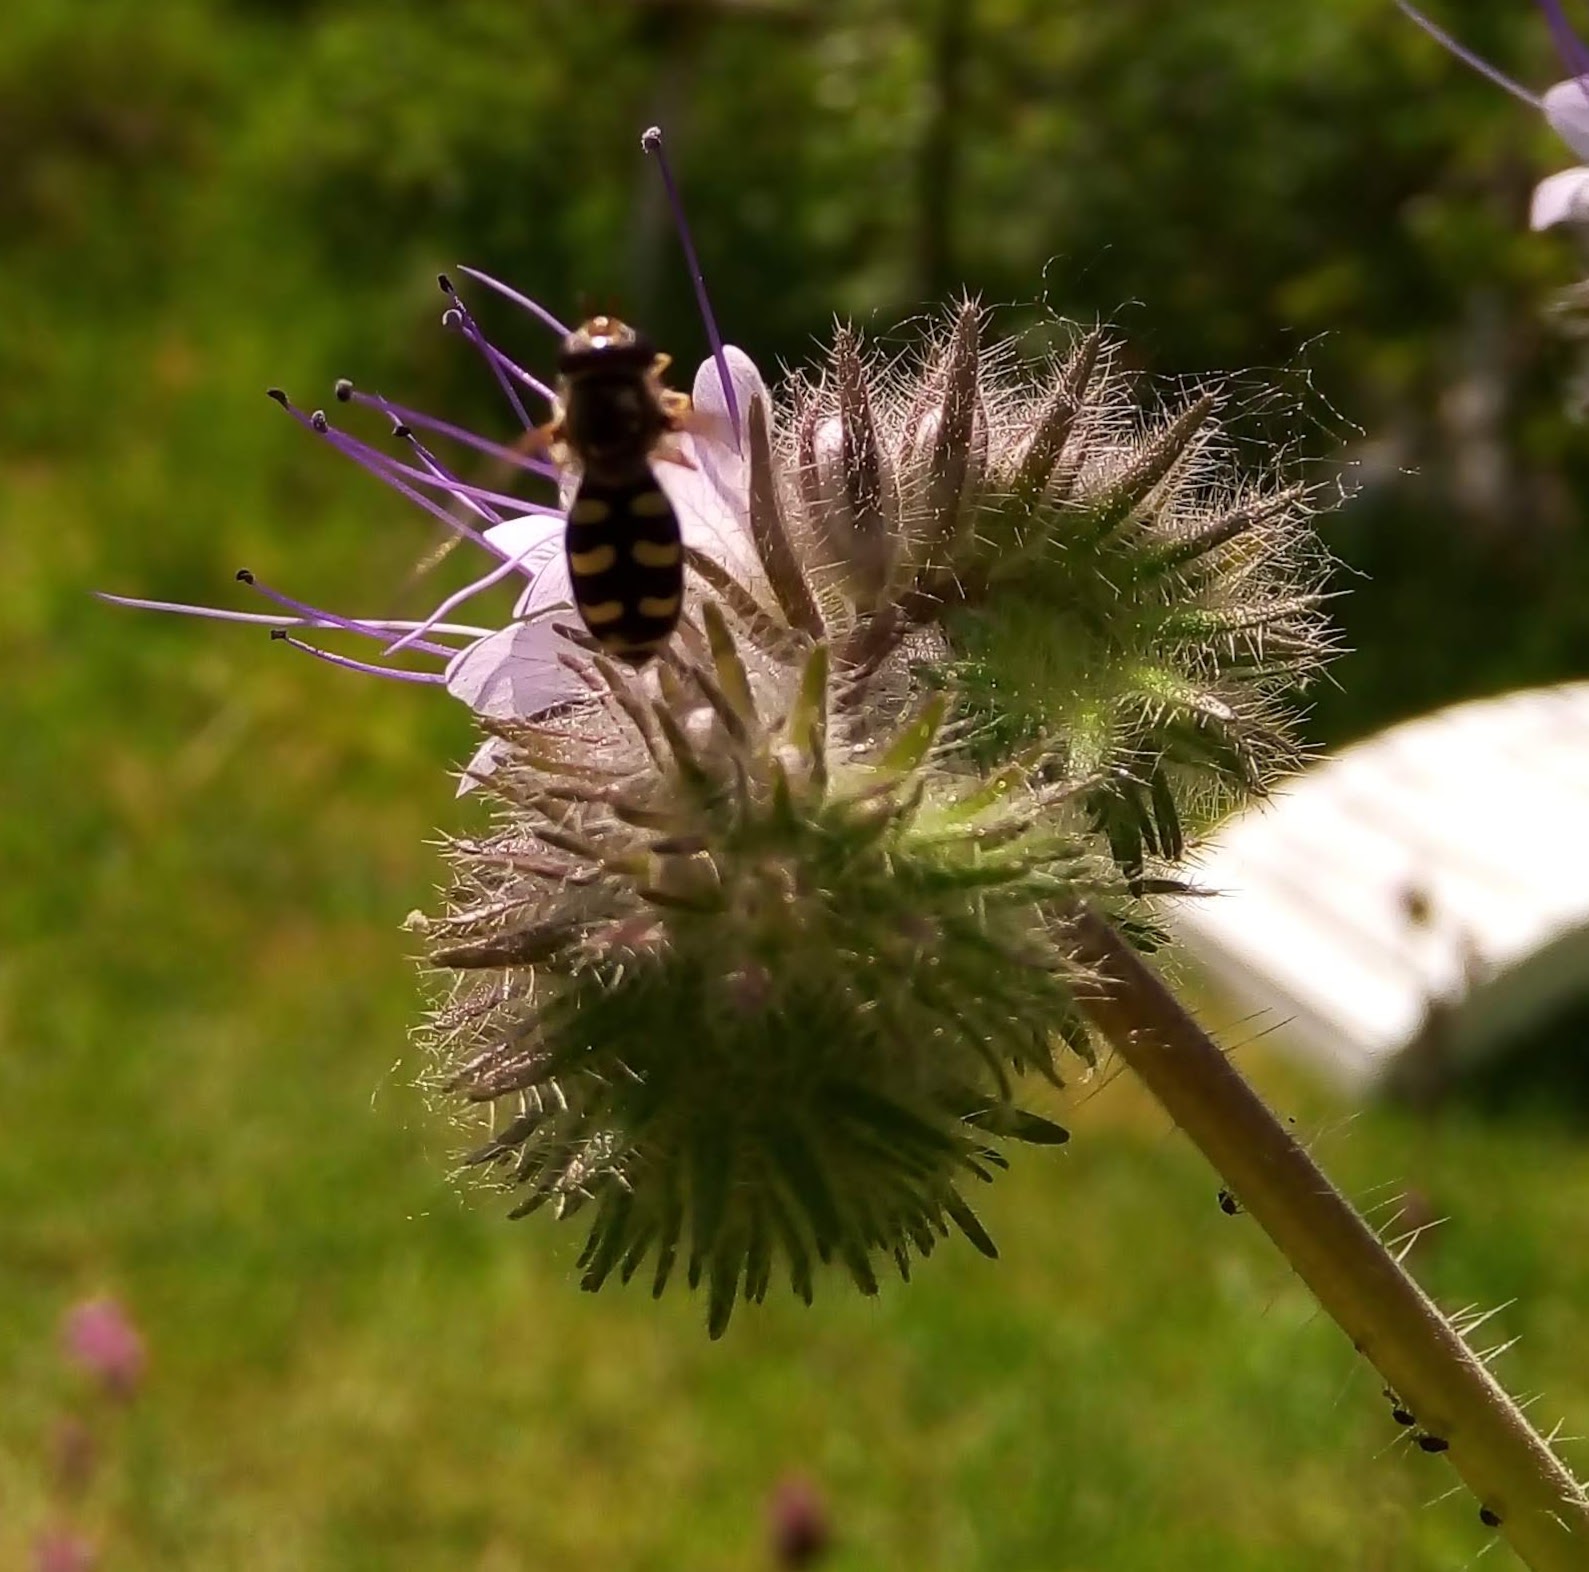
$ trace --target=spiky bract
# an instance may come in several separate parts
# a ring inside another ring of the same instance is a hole
[[[738,1295],[760,1301],[779,1272],[809,1301],[816,1263],[836,1259],[864,1292],[876,1292],[876,1257],[891,1257],[902,1273],[954,1226],[988,1255],[994,1247],[960,1191],[967,1177],[988,1178],[1001,1140],[1063,1141],[1061,1128],[1014,1104],[1013,1078],[1031,1069],[1053,1078],[1055,1044],[1087,1045],[1071,996],[1075,974],[1042,913],[1109,880],[1058,793],[1008,773],[988,781],[945,762],[945,699],[935,695],[880,737],[843,706],[820,642],[795,665],[745,658],[718,607],[707,602],[705,658],[676,660],[655,688],[603,665],[601,690],[577,716],[505,729],[493,786],[514,810],[496,837],[453,846],[460,883],[449,919],[430,926],[434,963],[465,975],[432,1031],[449,1088],[495,1108],[493,1133],[471,1160],[500,1165],[524,1194],[517,1211],[593,1212],[582,1264],[587,1289],[649,1266],[658,1293],[676,1269],[709,1286],[709,1328],[721,1333]]]

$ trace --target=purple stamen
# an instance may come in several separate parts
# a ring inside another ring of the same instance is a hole
[[[733,385],[729,375],[723,341],[710,306],[703,275],[686,220],[682,203],[663,145],[663,134],[660,126],[652,126],[643,133],[641,143],[643,150],[656,158],[688,268],[691,274],[697,299],[718,371],[733,430],[736,452],[740,451],[739,414]]]
[[[549,479],[557,479],[559,474],[556,466],[547,461],[528,457],[514,448],[491,441],[454,424],[398,404],[380,395],[362,392],[345,379],[336,384],[336,395],[340,402],[352,402],[379,410],[397,425],[406,425],[430,431],[457,441],[511,465]]]
[[[1589,51],[1572,26],[1559,0],[1539,0],[1559,51],[1570,72],[1579,79],[1585,93],[1589,96],[1589,59]]]
[[[356,445],[353,439],[326,429],[323,433],[338,449],[354,459],[371,474],[421,508],[455,533],[500,557],[504,554],[498,550],[478,531],[444,507],[407,484],[395,471],[404,468],[372,449],[375,459],[367,461],[349,449]],[[335,441],[335,437],[344,437],[346,445]]]
[[[561,517],[561,510],[488,488],[480,487],[458,480],[432,459],[434,469],[419,469],[408,465],[344,431],[329,425],[320,411],[320,421],[310,420],[311,427],[340,451],[364,466],[444,491],[463,504],[498,504],[511,509],[513,516],[532,514]],[[395,434],[411,441],[411,434],[401,425]],[[502,522],[499,518],[491,516],[490,523]]]
[[[428,644],[420,636],[427,632],[433,623],[438,622],[457,606],[490,588],[513,572],[522,569],[524,559],[540,547],[539,541],[516,555],[507,558],[484,575],[459,589],[441,603],[429,618],[385,647],[383,654],[391,655],[411,646],[424,648]]]
[[[467,265],[458,264],[458,270],[528,311],[559,336],[566,337],[570,329],[535,301],[493,277]]]
[[[316,617],[286,617],[264,613],[253,613],[182,603],[174,603],[95,590],[95,597],[103,602],[129,608],[193,616],[206,619],[280,628],[284,623],[309,627],[334,627],[339,625]],[[488,635],[494,630],[471,625],[437,623],[425,630],[472,641]],[[409,620],[361,619],[359,626],[378,636],[407,631],[420,625]],[[445,652],[450,656],[457,651],[449,649]]]
[[[263,583],[248,569],[240,569],[236,575],[237,580],[253,589],[266,599],[294,614],[295,619],[307,625],[336,628],[366,637],[385,637],[385,630],[311,606]],[[405,641],[426,652],[449,658],[456,652],[449,647],[418,637],[419,632],[429,630],[413,630],[404,635]],[[442,618],[436,617],[431,622],[439,622]]]
[[[444,490],[457,501],[477,500],[499,503],[514,510],[514,517],[529,514],[560,516],[561,510],[547,505],[533,503],[512,495],[447,479],[409,465],[331,425],[323,410],[307,414],[295,407],[280,390],[271,389],[269,394],[298,422],[328,441],[334,448],[448,523],[449,527],[491,550],[496,551],[476,530],[403,484],[403,478]]]
[[[467,487],[438,460],[406,424],[399,423],[394,430],[394,435],[408,442],[421,462],[431,474],[457,493],[461,502],[489,525],[502,523],[502,517],[487,503],[465,494],[474,491],[474,487]]]
[[[527,371],[517,365],[489,342],[469,309],[446,276],[438,275],[440,286],[453,304],[443,315],[443,325],[461,330],[487,360],[501,388],[524,427],[529,430],[536,424],[529,416],[510,379],[510,372],[543,397],[551,398],[551,392]]]
[[[1542,100],[1463,45],[1407,0],[1393,0],[1399,10],[1455,57],[1511,94],[1539,110],[1543,108]]]
[[[274,641],[281,642],[335,666],[365,674],[430,685],[439,685],[445,682],[444,674],[416,672],[360,661],[325,650],[293,637],[283,629],[273,629],[271,635]]]

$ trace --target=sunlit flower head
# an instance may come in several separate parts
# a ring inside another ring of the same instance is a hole
[[[1032,364],[1014,342],[986,340],[987,314],[967,300],[914,355],[882,354],[842,327],[820,369],[795,383],[776,434],[783,503],[830,620],[867,629],[861,640],[880,645],[891,627],[931,630],[944,641],[937,664],[989,758],[1023,746],[1075,783],[1125,871],[1140,875],[1144,855],[1180,856],[1183,820],[1259,791],[1297,756],[1286,693],[1303,683],[1333,651],[1319,593],[1326,561],[1308,524],[1312,500],[1305,487],[1239,469],[1221,427],[1227,396],[1208,386],[1162,409],[1113,367],[1116,348],[1101,333],[1077,334],[1069,352]]]

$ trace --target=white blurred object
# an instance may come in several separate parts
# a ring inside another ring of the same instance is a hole
[[[1437,1051],[1443,1063],[1472,1057],[1577,993],[1589,993],[1589,681],[1459,705],[1396,727],[1348,749],[1282,786],[1269,801],[1224,823],[1193,864],[1194,881],[1213,895],[1174,902],[1169,922],[1184,948],[1233,1001],[1350,1088],[1379,1080],[1419,1048]]]

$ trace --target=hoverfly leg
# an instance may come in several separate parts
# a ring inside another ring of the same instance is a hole
[[[698,465],[690,452],[678,444],[678,433],[672,433],[659,439],[649,455],[651,463],[666,463],[691,470],[697,469]]]

